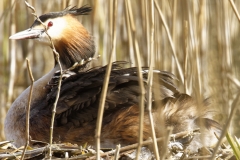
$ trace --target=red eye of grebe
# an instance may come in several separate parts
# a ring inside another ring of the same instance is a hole
[[[53,26],[53,22],[51,21],[48,22],[48,27],[49,27]]]

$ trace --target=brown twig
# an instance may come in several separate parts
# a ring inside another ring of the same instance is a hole
[[[100,100],[98,111],[97,121],[96,126],[96,132],[95,136],[96,140],[97,158],[99,160],[100,160],[100,142],[101,130],[103,115],[105,103],[107,91],[108,86],[109,82],[110,73],[112,68],[112,59],[113,55],[116,51],[116,28],[117,10],[117,0],[115,0],[114,3],[114,9],[115,7],[113,19],[112,36],[113,41],[112,42],[112,46],[110,56],[108,61],[108,65],[107,67],[102,90]]]
[[[54,146],[53,144],[52,151],[55,152],[62,152],[62,153],[66,152],[70,152],[74,153],[79,151],[81,149],[78,147],[65,147],[64,145],[60,144],[55,144]],[[47,152],[46,147],[39,147],[41,148],[37,148],[32,150],[27,150],[25,156],[26,159],[36,158],[36,156],[38,156]],[[15,150],[14,152],[10,152],[9,154],[0,154],[0,159],[18,159],[16,158],[22,154],[23,153],[19,150]]]
[[[176,139],[184,138],[188,136],[193,136],[200,133],[200,129],[198,128],[190,131],[185,131],[170,135],[170,140],[173,141],[178,140]],[[127,151],[133,149],[135,149],[140,145],[137,143],[130,145],[120,148],[119,152],[122,152]],[[115,150],[110,150],[112,151],[106,152],[101,154],[101,158],[102,157],[109,155],[113,155],[115,152]],[[152,139],[144,141],[143,141],[141,146],[145,146],[149,145],[153,143]],[[161,138],[156,138],[156,141],[159,142],[164,140],[166,138],[164,137],[159,137]],[[96,159],[96,156],[92,156],[92,157],[87,158],[87,160],[91,160]],[[136,158],[137,160],[137,155]]]
[[[59,66],[60,70],[60,75],[58,83],[58,88],[56,98],[53,105],[52,114],[50,130],[50,139],[49,146],[50,144],[49,149],[49,157],[51,158],[52,155],[51,152],[53,136],[53,132],[55,116],[57,103],[59,98],[60,94],[62,79],[62,75],[63,71],[62,70],[62,66],[59,59],[59,54],[56,50],[51,38],[47,31],[47,28],[45,24],[40,20],[35,11],[35,8],[33,7],[25,1],[25,3],[27,6],[29,8],[34,12],[32,13],[40,23],[44,26],[45,32],[49,39],[51,44],[52,50],[55,55],[55,58]]]
[[[63,69],[63,74],[64,74],[69,71],[71,71],[77,68],[80,68],[85,66],[90,62],[93,60],[95,60],[99,58],[101,56],[99,55],[95,58],[93,58],[91,57],[86,60],[82,59],[82,61],[81,62],[77,62],[74,64],[72,64],[74,65],[69,68],[64,70]]]
[[[33,89],[34,83],[34,79],[31,68],[29,62],[28,58],[27,60],[26,58],[28,73],[31,81],[30,90],[30,91],[28,99],[28,105],[26,111],[26,143],[24,149],[22,153],[21,160],[23,160],[25,155],[26,150],[29,144],[29,126],[30,112],[31,102]]]
[[[207,156],[194,156],[186,157],[183,159],[210,159],[212,157],[209,155],[205,155]]]
[[[89,154],[80,155],[76,155],[82,153],[81,150],[82,149],[78,146],[70,146],[62,144],[55,144],[57,145],[53,145],[52,150],[54,152],[62,152],[60,153],[70,152],[76,156],[69,158],[67,159],[76,159],[85,158],[92,159],[96,159],[96,156],[89,157]],[[180,138],[183,138],[187,136],[194,136],[195,134],[199,134],[200,129],[196,129],[189,131],[185,131],[178,133],[170,135],[170,140],[172,141],[176,140]],[[46,149],[46,147],[40,147],[42,148],[38,148],[31,150],[27,150],[25,156],[26,154],[25,158],[34,158],[37,156],[39,156],[45,153]],[[0,159],[7,159],[5,158],[11,159],[16,158],[22,154],[23,153],[19,150],[21,149],[18,149],[11,152],[8,154],[0,154]],[[119,153],[134,149],[139,145],[137,143],[119,148]],[[116,150],[111,150],[113,151],[106,152],[101,154],[101,158],[102,157],[109,155],[116,155]],[[151,140],[145,140],[147,141],[143,141],[143,146],[147,146],[153,143],[153,141]],[[157,142],[161,141],[165,139],[165,137],[160,137],[162,138],[157,138]]]

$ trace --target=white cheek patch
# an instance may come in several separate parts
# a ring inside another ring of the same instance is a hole
[[[45,26],[48,27],[48,23],[51,21],[53,23],[52,26],[50,26],[47,30],[47,32],[51,38],[57,40],[55,39],[60,39],[63,31],[65,28],[67,24],[66,20],[64,19],[66,18],[60,17],[59,18],[49,19],[43,24],[47,25]],[[50,41],[48,35],[44,32],[36,39],[39,41],[47,44],[50,45]],[[42,25],[41,28],[43,27]]]
[[[54,37],[54,39],[60,39],[63,31],[67,26],[67,22],[66,22],[65,18],[61,17],[58,18],[50,19],[46,22],[46,26],[50,21],[54,24],[52,26],[48,28],[48,34],[51,36],[49,37]],[[45,35],[43,36],[48,36],[44,33]]]

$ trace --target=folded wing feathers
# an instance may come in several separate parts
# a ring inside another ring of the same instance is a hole
[[[102,67],[93,69],[86,72],[81,72],[71,76],[67,78],[62,81],[62,85],[60,93],[60,97],[57,106],[56,119],[59,119],[60,123],[63,124],[68,123],[73,115],[82,116],[76,119],[82,119],[82,122],[89,120],[96,116],[100,95],[105,74],[106,67]],[[137,70],[135,67],[131,68],[121,68],[117,63],[113,65],[113,69],[111,73],[106,101],[105,109],[109,110],[117,107],[121,107],[124,105],[128,106],[133,104],[137,104],[140,94],[139,84],[139,80],[137,74]],[[155,71],[154,74],[158,78],[155,78],[154,83],[159,83],[160,89],[158,89],[157,93],[160,93],[159,100],[161,100],[167,97],[171,97],[178,92],[172,81],[177,78],[171,73],[159,71]],[[57,86],[53,86],[47,97],[48,104],[47,108],[52,108],[53,103],[55,99],[57,91]],[[147,84],[147,80],[146,80],[148,72],[145,66],[142,73],[144,78],[143,80],[146,88]],[[70,121],[76,125],[80,124],[74,120]],[[90,116],[90,119],[85,117]],[[153,87],[154,91],[157,89]]]

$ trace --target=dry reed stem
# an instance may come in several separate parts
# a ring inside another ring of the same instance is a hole
[[[165,159],[168,154],[169,154],[168,145],[171,140],[173,140],[175,143],[176,137],[174,136],[178,134],[173,134],[172,135],[173,127],[168,127],[167,130],[167,132],[165,132],[164,139],[165,137],[164,142],[162,148],[162,152],[161,159]],[[197,130],[193,131],[194,132],[198,132],[198,129],[195,129]],[[191,134],[192,131],[189,132]],[[179,136],[180,134],[178,132]]]
[[[135,57],[137,61],[137,73],[139,80],[140,91],[139,106],[139,136],[138,141],[137,154],[136,159],[138,159],[140,154],[142,144],[143,140],[143,130],[144,112],[144,100],[145,90],[142,79],[143,79],[141,72],[142,71],[141,64],[140,53],[138,43],[136,36],[136,30],[135,25],[133,19],[132,9],[129,0],[125,0],[125,5],[127,16],[129,19],[130,24],[131,32],[133,39],[134,51]]]
[[[226,135],[228,129],[232,119],[238,107],[238,105],[237,105],[239,101],[240,93],[240,91],[238,91],[238,93],[233,102],[231,106],[231,111],[229,116],[223,129],[222,130],[221,136],[220,136],[216,146],[211,157],[211,159],[214,159],[216,154],[217,154],[218,149],[221,144],[223,139]]]
[[[31,102],[33,90],[34,82],[34,78],[32,72],[32,68],[31,70],[30,64],[28,59],[26,59],[28,72],[30,80],[31,80],[30,91],[28,99],[28,105],[26,109],[26,143],[24,149],[22,153],[21,160],[23,160],[25,155],[26,150],[29,144],[29,124],[30,114]]]
[[[141,2],[145,4],[141,4],[145,6],[144,7],[142,10],[146,11],[142,13],[143,21],[146,23],[142,23],[143,30],[145,31],[145,35],[147,43],[147,53],[146,51],[147,55],[148,59],[147,58],[148,62],[148,66],[150,65],[151,57],[150,49],[151,45],[150,40],[150,34],[149,36],[150,31],[149,22],[149,18],[150,16],[152,21],[152,13],[151,11],[149,15],[149,0],[146,0]]]
[[[201,80],[200,69],[199,46],[199,40],[198,38],[199,34],[197,34],[196,24],[197,26],[196,18],[192,15],[194,15],[196,11],[195,12],[194,6],[192,9],[192,2],[188,1],[186,1],[187,8],[187,17],[189,28],[189,33],[191,45],[192,50],[191,50],[193,54],[191,55],[193,56],[192,61],[193,59],[192,66],[194,75],[192,78],[195,80],[193,85],[195,86],[194,90],[196,94],[197,103],[199,104],[199,97],[201,97]]]
[[[177,14],[178,16],[177,9],[177,2],[179,1],[173,1],[173,10],[171,22],[172,22],[172,26],[176,26],[177,24]],[[175,45],[176,46],[177,46],[177,42],[176,37],[177,39],[176,33],[177,35],[175,27],[172,27],[172,33],[171,31],[172,35],[172,40]],[[174,58],[172,56],[171,61],[171,73],[175,73],[175,67],[176,67]],[[185,83],[185,78],[184,81]],[[177,47],[176,48],[177,50]]]
[[[118,160],[119,156],[119,152],[120,152],[121,145],[120,144],[116,146],[115,154],[114,159],[114,160]]]
[[[11,103],[10,103],[12,99],[13,93],[14,84],[15,80],[15,75],[16,75],[15,71],[16,65],[16,41],[11,41],[10,44],[10,58],[11,56],[10,63],[10,72],[9,77],[8,90],[7,94],[8,92],[7,99],[7,108],[9,108],[9,107]],[[10,25],[11,23],[11,33],[16,33],[16,27],[15,23],[12,22],[15,22],[15,18],[16,18],[14,13],[13,11],[11,14]],[[11,0],[12,10],[14,11],[16,6],[17,5],[13,5],[15,4],[15,0]]]
[[[237,18],[240,22],[240,16],[238,12],[237,8],[233,0],[229,0],[232,7],[236,16],[237,16]]]
[[[169,30],[165,19],[159,6],[157,1],[155,0],[154,0],[155,6],[156,7],[160,17],[161,17],[162,22],[167,34],[169,42],[170,42],[170,45],[172,50],[172,54],[175,60],[177,67],[180,77],[182,83],[184,83],[184,77],[182,69],[176,54],[176,52],[174,44],[172,40],[172,38]]]
[[[113,55],[116,51],[116,28],[117,10],[117,0],[114,0],[114,5],[113,3],[115,9],[113,15],[115,15],[111,18],[113,19],[112,27],[113,25],[112,30],[112,47],[110,55],[108,62],[108,63],[105,75],[102,89],[100,99],[98,110],[97,120],[96,125],[96,136],[95,134],[96,141],[97,159],[100,160],[100,144],[101,130],[103,115],[105,104],[106,97],[109,81],[110,76],[112,67],[112,59]]]
[[[150,17],[151,15],[150,22],[150,32],[151,30],[150,37],[150,45],[148,42],[148,46],[150,46],[150,52],[149,53],[150,59],[149,68],[147,84],[148,84],[147,89],[147,109],[150,122],[152,138],[153,140],[153,146],[155,157],[157,160],[161,159],[160,158],[158,150],[158,146],[156,140],[156,136],[153,119],[152,110],[152,92],[153,78],[153,74],[154,52],[154,2],[155,1],[151,0],[150,5]]]
[[[0,107],[0,134],[0,139],[4,139],[4,129],[3,125],[1,125],[2,124],[4,124],[4,118],[6,114],[5,108],[4,107]],[[5,102],[4,95],[3,93],[0,93],[0,106],[4,106]]]
[[[197,64],[196,62],[197,72],[197,85],[199,89],[197,92],[197,94],[199,94],[198,100],[200,97],[200,101],[198,102],[202,101],[203,98],[202,98],[204,86],[204,75],[202,74],[201,73],[203,69],[202,65],[202,61],[201,56],[205,56],[206,49],[205,47],[207,46],[208,40],[205,40],[204,35],[208,34],[207,31],[207,25],[208,23],[206,21],[206,9],[207,5],[206,4],[206,0],[201,0],[203,1],[200,1],[199,21],[197,26],[196,24],[196,28],[195,31],[197,35],[198,38],[196,38],[197,43],[198,47],[197,45],[196,48],[197,51],[196,56],[197,60],[196,58]],[[196,17],[195,20],[195,21],[197,21]]]
[[[185,52],[184,57],[184,92],[188,94],[189,92],[188,86],[187,85],[188,81],[187,81],[188,79],[187,78],[188,64],[187,66],[189,52],[188,51],[188,23],[189,22],[185,21],[185,25],[184,32],[185,42],[184,40],[185,44],[184,51]]]
[[[133,49],[134,47],[133,42],[133,38],[131,32],[131,28],[130,23],[129,16],[126,6],[126,2],[124,2],[125,4],[125,19],[127,31],[127,35],[129,40],[128,39],[128,44],[130,49],[129,53],[130,51],[130,58],[133,66],[136,66],[136,62],[134,57],[133,55],[134,49]]]
[[[231,81],[236,85],[239,90],[240,88],[240,81],[232,75],[228,74],[227,75],[228,79],[230,79],[230,81]]]

